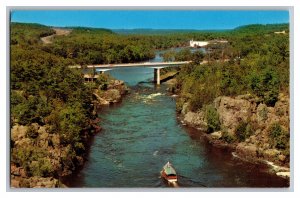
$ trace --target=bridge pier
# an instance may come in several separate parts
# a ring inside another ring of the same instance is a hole
[[[154,68],[154,80],[158,86],[159,84],[160,86],[160,68]]]

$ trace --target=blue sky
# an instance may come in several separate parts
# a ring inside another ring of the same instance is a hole
[[[231,10],[217,10],[211,11],[197,10],[162,10],[158,11],[152,10],[15,10],[11,12],[11,21],[16,22],[38,23],[46,25],[63,27],[68,26],[75,26],[94,27],[114,29],[152,28],[155,29],[197,29],[201,30],[224,29],[231,29],[242,25],[253,24],[289,23],[289,12],[285,10],[247,10]]]

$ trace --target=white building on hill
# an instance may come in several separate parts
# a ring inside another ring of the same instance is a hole
[[[208,45],[210,43],[206,41],[195,41],[191,40],[190,43],[190,47],[203,47]]]
[[[286,34],[286,31],[282,31],[280,32],[273,32],[276,34]]]

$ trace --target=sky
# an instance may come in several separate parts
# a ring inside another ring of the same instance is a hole
[[[133,29],[140,28],[163,29],[194,29],[203,30],[232,29],[242,25],[255,24],[289,23],[289,12],[286,10],[243,10],[191,10],[13,10],[11,13],[11,22],[17,22],[36,23],[58,27],[77,26],[116,29]]]

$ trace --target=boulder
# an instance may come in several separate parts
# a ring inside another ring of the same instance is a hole
[[[187,112],[189,113],[185,114],[184,118],[184,122],[189,125],[195,127],[199,130],[203,131],[207,131],[207,122],[206,122],[204,113],[201,111],[200,111],[196,113],[192,112]]]
[[[216,131],[218,132],[214,132],[210,134],[213,139],[220,139],[222,136],[222,131]]]
[[[268,117],[268,108],[265,104],[261,103],[257,106],[257,108],[256,119],[259,125],[261,125],[265,123],[264,121],[266,121]]]
[[[256,160],[257,158],[257,147],[253,144],[247,144],[243,142],[241,143],[239,143],[236,148],[236,154],[242,158],[244,158],[250,160]]]
[[[282,177],[286,178],[290,178],[290,172],[277,172],[276,175]]]
[[[40,127],[38,123],[32,123],[31,126],[32,127],[34,131],[38,131]]]
[[[60,145],[60,136],[57,134],[53,134],[51,140],[53,144],[54,147],[59,147]]]
[[[42,148],[47,148],[49,145],[49,140],[52,138],[50,138],[48,133],[46,131],[45,133],[41,133],[38,138],[39,142],[38,140],[38,145]]]
[[[27,177],[26,170],[25,172],[24,168],[20,167],[16,167],[16,165],[12,164],[10,168],[11,175],[14,176],[25,178]]]
[[[124,86],[124,84],[125,86],[124,81],[118,80],[111,80],[108,86],[108,89],[113,89],[121,87],[119,86]]]
[[[20,168],[20,175],[22,178],[26,178],[27,176],[27,174],[24,168]]]
[[[249,142],[253,144],[257,143],[256,142],[256,138],[255,135],[253,135],[249,137]]]
[[[235,132],[237,127],[241,121],[246,122],[250,121],[252,110],[256,107],[252,105],[252,103],[244,99],[236,99],[229,97],[224,97],[226,96],[222,97],[215,98],[214,105],[218,112],[220,122],[224,129],[225,128],[226,128],[229,134],[234,135]]]
[[[47,127],[46,126],[42,126],[38,129],[38,133],[41,134],[47,133]]]
[[[129,89],[128,88],[125,84],[124,81],[118,80],[111,80],[108,86],[108,90],[115,89],[117,89],[120,93],[122,95],[128,92]]]
[[[181,114],[183,114],[183,115],[187,114],[188,110],[189,103],[184,103],[182,107]]]
[[[13,141],[17,141],[21,139],[26,137],[26,135],[28,127],[26,126],[18,125],[14,125],[11,130],[11,140]]]
[[[110,104],[109,101],[106,100],[101,97],[95,92],[94,94],[93,92],[93,94],[97,100],[97,103],[100,105],[109,105]]]
[[[281,154],[279,156],[278,154],[278,159],[283,162],[286,160],[286,156]]]
[[[289,100],[287,96],[280,94],[279,95],[279,101],[277,101],[274,107],[274,113],[279,117],[279,121],[282,126],[285,130],[285,131],[289,131],[289,121],[290,123],[289,114],[290,114],[289,109]]]
[[[18,176],[22,175],[21,174],[20,171],[20,167],[15,166],[17,165],[12,164],[10,168],[11,175]]]
[[[20,181],[19,181],[15,179],[11,179],[11,187],[14,188],[20,188]]]
[[[25,138],[21,139],[15,142],[15,147],[19,147],[28,148],[30,146],[32,146],[33,142],[30,138]]]
[[[59,181],[56,179],[52,177],[40,177],[34,176],[36,177],[32,177],[28,178],[29,183],[31,188],[52,188],[59,187]]]
[[[110,89],[106,91],[105,91],[102,97],[107,101],[111,103],[114,103],[120,101],[121,97],[121,95],[119,91],[120,90],[114,89]]]
[[[264,151],[263,154],[264,158],[271,161],[275,161],[277,158],[277,157],[280,153],[281,152],[276,149],[268,149]]]

